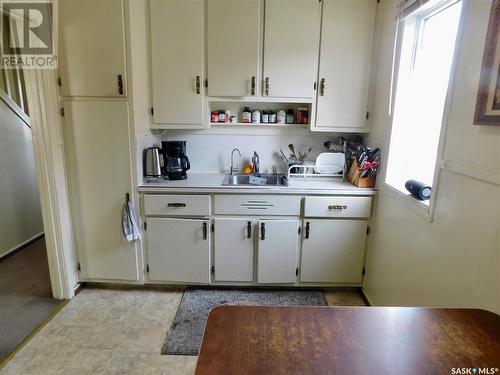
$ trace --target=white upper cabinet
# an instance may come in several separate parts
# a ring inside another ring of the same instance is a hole
[[[320,2],[316,0],[267,0],[265,11],[264,57],[263,80],[263,96],[280,97],[313,98],[317,67],[319,31],[320,27]]]
[[[370,77],[370,68],[372,60],[372,49],[376,8],[376,0],[323,0],[323,14],[319,66],[317,104],[315,125],[311,130],[322,131],[360,131],[367,130],[368,93]]]
[[[122,0],[91,1],[85,0],[59,0],[59,45],[60,71],[63,96],[77,96],[104,97],[121,96],[126,94],[125,80],[126,76],[124,24],[124,12]]]
[[[152,63],[153,122],[157,124],[166,124],[176,127],[201,127],[203,123],[203,113],[204,71],[203,67],[204,21],[204,0],[151,0],[150,5]]]
[[[207,2],[208,78],[209,82],[208,91],[208,96],[247,96],[258,95],[259,84],[261,37],[261,21],[262,0],[208,0]]]

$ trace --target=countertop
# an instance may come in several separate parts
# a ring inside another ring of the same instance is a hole
[[[162,179],[156,180],[145,180],[139,186],[138,191],[143,192],[158,193],[162,192],[177,193],[235,193],[258,194],[296,194],[319,195],[329,194],[336,195],[350,195],[371,196],[377,194],[377,190],[373,188],[359,188],[349,183],[339,179],[317,180],[299,180],[295,179],[289,180],[288,186],[221,186],[226,175],[221,173],[188,173],[188,180],[170,181]]]

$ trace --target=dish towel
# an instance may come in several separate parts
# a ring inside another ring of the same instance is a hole
[[[138,224],[137,216],[135,208],[133,204],[129,199],[123,204],[122,215],[122,228],[123,234],[125,238],[128,242],[132,242],[137,240],[141,237],[140,230]]]

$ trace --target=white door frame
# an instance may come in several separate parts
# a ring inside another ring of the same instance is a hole
[[[53,297],[57,299],[71,299],[78,284],[78,273],[76,266],[75,250],[70,209],[63,137],[62,119],[60,114],[57,81],[57,71],[52,69],[41,69],[37,70],[24,70],[33,142],[45,237],[49,268]]]

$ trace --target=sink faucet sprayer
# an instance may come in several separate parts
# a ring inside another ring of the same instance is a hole
[[[232,175],[240,170],[238,166],[235,167],[233,162],[234,152],[237,151],[241,159],[241,152],[236,148],[232,150],[231,155],[231,159],[230,174]]]

